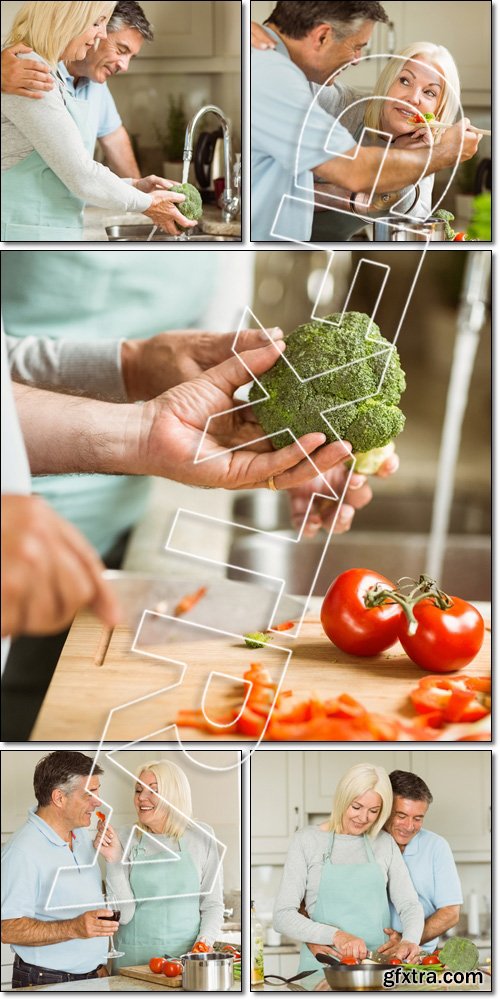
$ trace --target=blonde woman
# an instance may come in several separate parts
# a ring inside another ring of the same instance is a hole
[[[390,956],[411,962],[420,951],[419,944],[424,924],[424,914],[400,851],[394,840],[383,828],[391,813],[392,787],[385,769],[368,764],[360,764],[351,768],[341,780],[335,792],[332,811],[328,820],[319,826],[310,826],[296,833],[290,846],[274,911],[274,928],[301,943],[300,971],[322,969],[315,956],[317,951],[360,960],[386,942],[385,929],[390,927],[389,898],[400,916],[403,929],[401,941]]]
[[[138,772],[134,798],[138,824],[134,828],[117,832],[108,825],[99,850],[107,862],[107,890],[117,901],[121,912],[119,933],[114,935],[115,947],[125,954],[118,961],[118,966],[147,964],[150,958],[167,954],[177,957],[190,951],[196,942],[202,941],[210,951],[220,932],[223,920],[223,903],[222,880],[218,847],[211,827],[192,819],[191,791],[188,780],[182,769],[168,759],[146,763]],[[99,846],[105,825],[100,821],[95,846]]]
[[[391,135],[391,145],[398,148],[415,149],[440,140],[441,130],[434,132],[424,125],[420,126],[412,120],[416,114],[432,113],[438,121],[451,125],[455,120],[460,107],[460,84],[457,67],[450,52],[443,46],[424,41],[409,45],[391,58],[382,71],[375,86],[375,97],[368,102],[357,92],[338,83],[323,89],[318,99],[321,106],[335,117],[341,116],[340,120],[356,140],[360,140],[364,127]],[[342,206],[349,214],[320,211],[315,213],[312,239],[346,240],[365,225],[360,215],[371,217],[388,216],[391,204],[398,202],[397,211],[419,220],[431,215],[434,178],[432,173],[415,185],[392,196],[376,196],[372,204],[368,206],[368,195],[359,194],[351,197],[350,192],[330,189],[319,183],[316,188],[321,205],[321,193],[330,191],[344,196],[345,202]],[[363,143],[384,144],[388,139],[367,134]],[[325,198],[324,206],[335,204]]]
[[[33,0],[24,4],[17,16],[5,44],[30,47],[34,52],[18,54],[18,58],[34,59],[49,67],[55,86],[36,102],[10,94],[2,94],[2,202],[1,239],[7,241],[77,241],[82,239],[84,206],[86,202],[118,212],[142,212],[172,235],[191,226],[176,206],[185,196],[167,192],[171,182],[150,178],[127,182],[93,159],[93,135],[88,123],[89,105],[69,93],[57,68],[58,61],[76,62],[84,58],[88,50],[106,36],[106,26],[115,6],[115,0],[89,2]],[[164,190],[156,190],[159,183]]]

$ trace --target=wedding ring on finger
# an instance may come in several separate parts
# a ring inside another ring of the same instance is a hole
[[[275,484],[274,478],[275,477],[271,476],[268,478],[267,485],[269,490],[274,491],[278,491],[278,488]]]

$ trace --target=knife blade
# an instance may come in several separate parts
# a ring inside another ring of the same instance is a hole
[[[189,641],[193,639],[206,639],[206,632],[201,628],[185,628],[185,622],[242,636],[250,632],[265,631],[285,620],[299,620],[303,611],[303,603],[298,599],[286,596],[280,597],[279,590],[219,577],[202,576],[181,578],[173,577],[166,578],[140,573],[106,570],[102,576],[112,588],[120,606],[120,624],[132,630],[136,629],[145,611],[154,612],[149,618],[152,624],[155,615],[158,623],[163,621],[162,638]],[[202,586],[207,591],[186,613],[176,617],[175,609],[186,595],[194,595]],[[175,617],[175,621],[162,620],[161,616]],[[286,631],[280,639],[293,638]]]

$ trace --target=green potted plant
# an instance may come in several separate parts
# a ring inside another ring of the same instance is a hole
[[[183,156],[186,129],[188,123],[182,96],[176,97],[169,95],[169,106],[166,123],[166,127],[164,131],[157,130],[164,158],[163,167],[163,174],[167,178],[178,182],[182,182]]]
[[[472,214],[474,194],[474,182],[480,159],[479,155],[477,154],[470,159],[460,164],[455,175],[456,190],[455,197],[455,215],[460,227],[463,223],[468,224]]]

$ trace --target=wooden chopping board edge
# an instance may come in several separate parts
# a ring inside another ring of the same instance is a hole
[[[158,986],[168,989],[182,989],[182,975],[169,978],[159,974],[152,973],[148,965],[143,966],[123,967],[118,970],[121,976],[127,977],[153,983]]]

